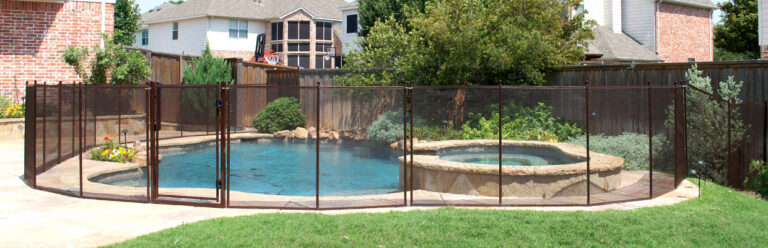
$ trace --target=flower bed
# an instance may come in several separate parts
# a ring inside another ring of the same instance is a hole
[[[112,162],[125,163],[130,162],[133,157],[136,153],[135,149],[131,149],[123,146],[120,146],[119,142],[116,142],[112,139],[113,135],[107,135],[104,137],[104,141],[101,146],[90,151],[90,159],[92,160]]]

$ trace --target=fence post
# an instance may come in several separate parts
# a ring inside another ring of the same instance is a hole
[[[501,206],[502,204],[503,198],[502,175],[502,138],[503,140],[502,133],[502,80],[498,80],[498,112],[499,116],[498,121],[498,153],[498,195],[499,193],[498,201],[498,205]]]
[[[413,180],[414,176],[413,171],[413,165],[414,153],[413,144],[414,140],[413,129],[414,129],[413,125],[415,117],[414,112],[414,104],[415,106],[414,97],[414,93],[413,82],[410,82],[410,97],[409,106],[411,118],[410,119],[410,127],[411,125],[410,134],[410,162],[409,171],[410,179],[409,177],[410,191],[410,206],[413,206],[413,195],[414,187]]]
[[[403,83],[403,117],[403,164],[402,168],[403,172],[403,176],[401,180],[403,187],[403,205],[407,205],[407,197],[408,187],[407,182],[408,178],[407,169],[406,165],[408,164],[407,150],[407,146],[409,142],[407,119],[408,118],[407,105],[407,84],[404,80]]]
[[[78,115],[78,140],[79,146],[78,153],[79,170],[80,196],[82,199],[83,195],[83,155],[82,157],[83,151],[83,139],[84,141],[83,134],[83,110],[84,108],[82,92],[82,81],[77,85],[78,97],[78,106],[77,110],[79,114]]]
[[[319,135],[320,125],[320,82],[316,82],[316,104],[315,109],[316,113],[315,118],[316,116],[316,138],[315,136],[316,144],[316,201],[316,205],[315,207],[317,211],[320,208],[319,199],[319,183],[320,177],[319,179],[320,159],[319,153],[320,141]]]
[[[42,160],[42,172],[46,172],[46,166],[47,162],[46,158],[47,148],[47,133],[47,83],[43,81],[42,89],[43,87],[43,96],[42,103],[43,107],[42,111],[43,119],[43,131]],[[37,84],[36,80],[34,84]]]
[[[589,80],[585,80],[585,98],[586,120],[586,130],[585,134],[586,140],[586,147],[587,153],[586,157],[587,169],[587,179],[586,186],[587,206],[591,206],[591,184],[591,173],[590,140],[590,117],[589,88],[590,84]]]
[[[37,151],[36,147],[37,143],[37,110],[36,106],[37,98],[37,85],[36,80],[30,88],[29,83],[27,80],[25,103],[26,108],[25,111],[25,162],[25,181],[30,187],[35,188],[36,186],[36,165]]]
[[[648,91],[647,90],[648,98],[648,143],[649,151],[648,149],[649,157],[649,199],[653,199],[653,148],[652,139],[653,135],[652,116],[652,110],[651,81],[647,81]],[[675,80],[674,85],[677,85],[677,82]]]
[[[58,86],[58,110],[57,131],[58,135],[57,156],[57,164],[61,164],[62,150],[61,152],[62,140],[62,100],[63,96],[62,91],[62,81],[59,81]]]
[[[732,109],[731,104],[731,98],[726,101],[727,105],[727,145],[726,172],[729,183],[732,186],[739,187],[735,183],[736,180],[733,180],[736,171],[732,169],[734,168],[732,158],[732,151],[731,128],[731,113]]]

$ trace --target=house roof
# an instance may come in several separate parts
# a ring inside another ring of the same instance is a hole
[[[587,56],[591,57],[595,60],[610,62],[663,62],[663,59],[650,49],[636,41],[624,33],[616,33],[604,26],[599,26],[594,29],[594,38],[588,42]]]
[[[684,5],[695,7],[712,9],[716,9],[717,7],[712,1],[708,0],[663,0],[659,2],[663,2]]]
[[[189,0],[177,5],[167,3],[157,7],[142,15],[142,21],[146,23],[153,23],[167,21],[209,16],[220,17],[264,20],[277,19],[301,9],[305,11],[316,19],[335,20],[342,21],[342,13],[339,9],[341,6],[349,4],[344,0]]]

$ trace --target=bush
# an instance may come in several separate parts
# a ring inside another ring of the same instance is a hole
[[[185,72],[183,76],[183,83],[189,85],[204,85],[208,84],[212,85],[221,82],[230,82],[232,79],[231,73],[232,68],[225,59],[214,57],[211,53],[208,44],[199,58],[193,59],[192,63],[185,64]],[[186,124],[205,124],[210,125],[215,122],[216,116],[216,108],[215,104],[216,92],[211,88],[182,89],[182,99],[185,111],[181,121]]]
[[[306,116],[301,111],[299,103],[296,98],[284,97],[276,100],[270,103],[262,110],[258,114],[252,121],[253,127],[257,129],[260,132],[265,132],[274,133],[283,130],[291,130],[305,125],[307,121]]]
[[[752,161],[750,165],[750,174],[753,174],[753,177],[745,179],[744,185],[746,189],[752,190],[759,194],[762,198],[768,199],[768,163],[761,161]]]
[[[137,84],[141,83],[149,77],[150,69],[144,56],[138,51],[125,49],[122,45],[116,43],[114,39],[105,34],[103,36],[104,40],[104,48],[96,44],[91,50],[87,47],[81,47],[67,46],[62,57],[63,61],[74,68],[75,73],[79,75],[86,84]]]
[[[571,137],[582,134],[583,130],[578,124],[566,121],[552,114],[552,108],[540,102],[538,105],[532,108],[523,107],[511,104],[503,108],[504,117],[502,120],[502,139],[529,140],[534,140],[556,142],[569,139]],[[469,114],[469,121],[462,126],[463,135],[462,139],[498,139],[498,130],[499,116],[498,112],[494,112],[488,120],[480,114]],[[498,109],[491,105],[490,109]]]
[[[424,141],[429,141],[452,140],[458,140],[462,139],[463,134],[461,130],[453,129],[455,128],[436,126],[438,125],[415,125],[413,133],[414,137]]]
[[[403,139],[403,111],[391,111],[383,114],[367,128],[368,139],[373,142],[379,144],[390,144]]]
[[[129,162],[136,153],[136,151],[122,146],[117,142],[112,139],[113,135],[106,135],[104,139],[103,143],[97,148],[90,151],[91,158],[92,160],[113,162],[124,163]]]
[[[617,136],[593,135],[590,136],[590,151],[595,152],[612,155],[624,158],[625,162],[623,169],[628,170],[648,170],[649,166],[648,141],[648,136],[643,134],[631,133],[627,132]],[[660,170],[664,170],[663,165],[668,164],[656,159],[669,159],[672,154],[665,154],[666,139],[663,135],[658,135],[653,137],[654,159],[654,171]],[[577,145],[586,146],[586,136],[582,135],[568,140],[564,143],[576,144]]]

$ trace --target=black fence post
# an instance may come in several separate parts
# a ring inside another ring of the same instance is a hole
[[[586,152],[587,150],[586,156],[587,172],[586,192],[587,200],[586,198],[587,206],[591,206],[591,173],[590,140],[590,117],[589,88],[590,84],[589,80],[585,80],[585,98],[586,120],[586,130],[585,134],[586,140]]]
[[[316,112],[316,138],[315,136],[316,144],[316,202],[316,207],[315,205],[316,210],[320,210],[319,193],[320,185],[319,187],[320,173],[320,157],[319,153],[320,143],[319,133],[320,125],[320,84],[319,80],[316,84],[316,104],[315,108]]]
[[[408,150],[407,145],[409,138],[408,133],[407,117],[408,119],[407,104],[408,104],[407,99],[407,83],[404,81],[402,82],[403,86],[403,136],[403,164],[402,169],[403,173],[402,174],[403,176],[401,180],[403,187],[403,206],[408,205],[407,198],[408,187],[407,182],[408,178],[407,167],[408,162],[407,151]]]
[[[648,143],[649,151],[648,149],[649,156],[648,154],[649,164],[649,199],[653,198],[653,148],[652,139],[653,135],[652,116],[652,110],[651,81],[647,81],[648,91],[647,90],[648,98]],[[674,85],[677,85],[677,82],[675,80]]]
[[[503,81],[499,80],[498,85],[498,112],[499,116],[498,121],[498,168],[498,195],[499,193],[498,201],[498,205],[501,206],[503,201],[502,173],[502,138],[503,140],[502,133],[502,85]]]

